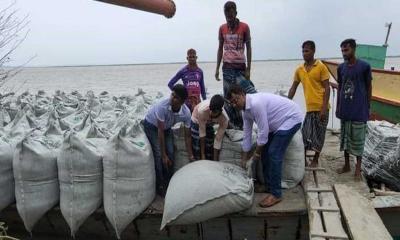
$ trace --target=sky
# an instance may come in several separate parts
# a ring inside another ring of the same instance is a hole
[[[90,0],[1,0],[0,4],[1,10],[13,1],[20,17],[28,15],[29,21],[29,33],[23,44],[13,53],[11,65],[21,65],[34,56],[27,66],[49,66],[94,65],[186,62],[186,49],[195,48],[198,54],[198,61],[216,61],[216,53],[218,46],[218,28],[225,21],[223,9],[224,0],[174,0],[178,10],[173,18],[168,19],[163,16]],[[303,41],[310,39],[315,41],[317,46],[316,57],[340,57],[340,42],[346,38],[356,38],[356,42],[383,45],[386,34],[385,22],[393,22],[389,42],[388,55],[400,55],[400,0],[337,0],[333,1],[313,0],[237,0],[238,18],[250,26],[254,60],[285,59],[301,59],[301,45]]]

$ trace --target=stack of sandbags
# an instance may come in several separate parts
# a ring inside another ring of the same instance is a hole
[[[13,145],[1,138],[0,139],[0,197],[0,212],[9,205],[13,203],[15,199],[14,178],[12,166],[13,158]]]
[[[62,141],[62,135],[55,135],[47,136],[41,135],[37,136],[33,135],[24,139],[16,145],[13,162],[13,167],[15,183],[15,191],[17,210],[23,221],[26,229],[30,232],[37,221],[49,210],[59,202],[59,189],[57,167],[57,159],[58,151]]]
[[[89,123],[79,132],[71,132],[66,135],[57,161],[58,165],[60,188],[60,207],[63,215],[70,228],[72,237],[82,224],[95,210],[99,208],[102,203],[103,191],[103,150],[107,140],[101,133],[93,120],[88,117],[85,121]]]
[[[18,96],[11,94],[0,95],[0,211],[14,202],[17,192],[17,207],[27,229],[31,231],[34,224],[52,207],[60,200],[61,211],[74,234],[86,218],[103,203],[103,153],[107,143],[107,139],[120,133],[125,125],[142,119],[153,102],[162,96],[150,96],[141,91],[135,96],[128,95],[119,97],[112,97],[106,91],[97,96],[92,92],[83,95],[76,91],[69,94],[58,91],[52,96],[40,91],[36,94],[24,93]],[[126,172],[132,170],[132,174],[138,172],[143,167],[141,173],[148,175],[146,179],[146,188],[141,184],[127,187],[141,188],[143,192],[137,192],[135,199],[129,202],[131,208],[114,226],[119,234],[128,218],[135,217],[148,203],[154,194],[154,161],[149,159],[146,144],[142,146],[143,133],[133,129],[124,131],[129,133],[118,141],[129,144],[129,149],[120,150],[132,154],[128,151],[138,150],[132,156],[141,156],[132,162],[125,158],[127,165]],[[121,174],[114,183],[118,185],[126,179],[132,177],[131,181],[138,182],[141,176]],[[128,204],[125,197],[121,197],[121,202],[113,206],[117,209],[114,213],[119,214]],[[123,196],[118,193],[120,188],[115,188],[117,196]],[[111,142],[116,141],[114,137],[108,145],[113,146]],[[135,164],[141,166],[128,169]],[[59,195],[56,191],[61,191]]]
[[[107,217],[114,229],[119,240],[122,232],[126,227],[132,221],[151,204],[155,196],[155,176],[154,161],[150,144],[140,124],[137,120],[136,122],[125,125],[117,134],[110,139],[105,148],[105,153],[103,162],[104,174],[104,209]]]
[[[393,190],[400,191],[400,126],[389,123],[385,121],[369,121],[367,125],[367,132],[362,161],[362,172],[369,178],[384,183]]]
[[[26,106],[24,109],[19,109],[13,116],[13,120],[1,129],[0,133],[1,137],[0,144],[0,205],[0,211],[15,201],[15,185],[13,167],[13,162],[14,152],[17,144],[21,142],[24,138],[30,134],[36,126],[35,127],[32,121],[33,120],[29,120],[32,113],[30,107]]]
[[[254,192],[252,179],[248,177],[246,171],[240,167],[232,164],[205,160],[199,160],[185,166],[175,173],[170,182],[165,199],[164,211],[161,226],[161,230],[167,225],[172,225],[191,224],[200,222],[227,214],[242,211],[248,208],[252,205]]]

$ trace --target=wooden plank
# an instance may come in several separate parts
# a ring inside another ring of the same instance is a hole
[[[355,191],[343,184],[335,184],[334,188],[337,199],[344,216],[345,222],[348,228],[349,233],[353,240],[378,239],[380,240],[393,239],[384,225],[382,220],[377,213],[370,202]]]
[[[245,239],[252,240],[265,240],[265,222],[264,218],[254,217],[233,217],[232,219],[231,217],[232,240],[241,240]]]
[[[161,222],[161,218],[157,217],[147,217],[135,220],[139,237],[139,239],[145,239],[164,240],[169,239],[169,226],[165,227],[161,232],[160,228]]]
[[[319,193],[324,192],[333,192],[332,188],[328,187],[320,187],[316,188],[312,187],[310,187],[306,189],[306,192],[315,192]]]
[[[311,232],[311,235],[312,239],[315,239],[315,237],[319,237],[333,239],[338,239],[346,240],[350,239],[346,236],[348,235],[339,235],[335,233],[319,232]]]
[[[321,167],[305,167],[305,170],[308,171],[321,171],[326,172],[326,169]]]
[[[304,192],[303,188],[301,186],[297,186],[291,189],[283,189],[283,200],[279,203],[271,207],[267,208],[263,208],[259,207],[258,203],[265,198],[265,193],[254,193],[254,199],[253,204],[251,207],[241,214],[248,216],[260,216],[264,217],[273,216],[285,216],[302,215],[306,215],[307,209]],[[238,215],[237,213],[233,215]]]
[[[318,196],[318,192],[306,192],[306,197],[308,210],[309,226],[309,239],[314,240],[325,240],[324,238],[320,237],[318,237],[312,238],[310,233],[313,232],[324,232],[321,215],[318,211],[313,211],[310,209],[320,207]],[[313,172],[306,172],[302,183],[305,190],[317,187],[317,185],[314,180],[314,177]]]
[[[376,197],[372,199],[373,204],[374,208],[379,208],[377,209],[384,208],[400,208],[400,196],[376,196]]]
[[[175,225],[169,226],[169,236],[171,239],[178,240],[185,240],[187,239],[200,240],[199,226],[197,224],[193,224],[191,225]]]
[[[230,240],[230,233],[229,220],[225,218],[214,218],[216,219],[211,219],[207,221],[201,223],[202,233],[202,240],[216,240],[214,239],[223,240]]]
[[[340,212],[340,209],[339,208],[329,207],[315,207],[310,210],[312,210],[322,212]]]
[[[266,239],[271,240],[282,240],[297,239],[297,235],[300,227],[300,219],[299,217],[295,218],[291,217],[274,217],[272,218],[267,218],[266,231]],[[252,239],[253,238],[248,238],[248,240]]]
[[[335,234],[339,236],[347,236],[348,239],[348,235],[345,230],[342,223],[342,217],[340,211],[332,212],[325,211],[321,213],[325,226],[325,228],[327,232]],[[333,192],[322,192],[324,193],[320,193],[320,202],[323,208],[339,209],[339,207],[337,203]],[[319,172],[315,174],[318,178],[320,183],[319,187],[328,187],[328,178],[326,174],[324,173]]]

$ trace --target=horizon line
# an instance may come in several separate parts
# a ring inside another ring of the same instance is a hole
[[[25,66],[22,68],[48,68],[57,67],[61,68],[66,67],[64,68],[71,67],[91,67],[112,66],[130,66],[151,65],[155,65],[176,64],[184,64],[188,62],[152,62],[154,63],[148,62],[150,63],[131,63],[109,64],[93,64],[71,65],[47,65],[29,66]],[[283,58],[281,59],[262,59],[252,60],[252,62],[261,62],[280,61],[300,61],[304,59],[300,58]],[[319,59],[340,59],[343,57],[341,56],[336,56],[334,57],[326,57],[316,58]],[[214,63],[217,61],[200,61],[196,63]],[[400,55],[391,55],[386,57],[387,58],[393,58],[400,57]],[[3,66],[11,68],[15,67],[22,67],[20,66]]]

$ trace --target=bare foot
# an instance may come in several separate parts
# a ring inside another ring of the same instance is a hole
[[[361,181],[362,179],[361,172],[359,171],[355,171],[354,178],[355,181]]]
[[[343,168],[337,169],[336,173],[337,172],[338,174],[347,173],[345,172],[350,172],[351,171],[350,166],[346,166],[346,164]]]
[[[278,198],[271,194],[272,195],[269,195],[262,200],[259,204],[259,206],[263,208],[267,208],[272,206],[282,201],[282,198]]]

